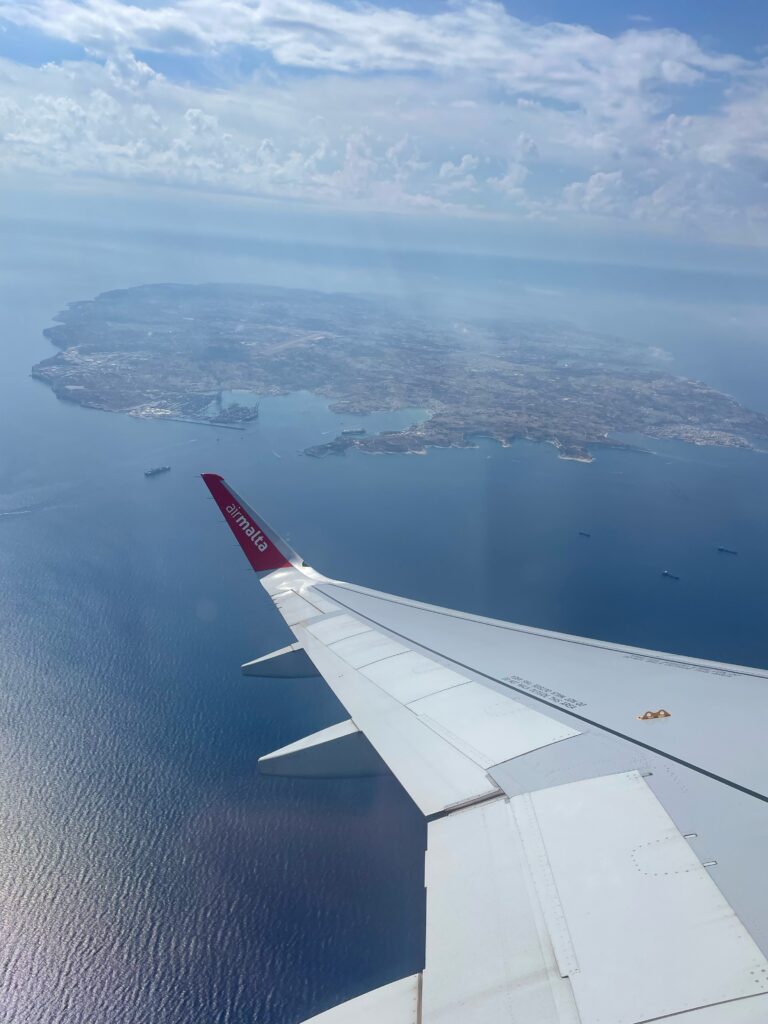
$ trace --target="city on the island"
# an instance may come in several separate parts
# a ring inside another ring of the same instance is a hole
[[[697,444],[749,447],[768,436],[768,418],[702,382],[671,374],[659,350],[580,330],[566,324],[428,319],[407,315],[389,303],[356,296],[248,285],[184,285],[160,284],[107,292],[90,301],[73,301],[44,333],[60,351],[34,366],[32,374],[52,387],[58,397],[85,406],[143,417],[184,419],[236,428],[259,415],[258,397],[305,390],[328,399],[332,411],[356,416],[396,409],[424,409],[427,417],[403,430],[373,433],[349,428],[332,440],[307,448],[307,454],[318,456],[355,449],[366,452],[425,452],[429,446],[467,446],[484,436],[506,444],[521,438],[555,444],[561,457],[589,461],[598,446],[623,444],[622,435],[677,439]]]

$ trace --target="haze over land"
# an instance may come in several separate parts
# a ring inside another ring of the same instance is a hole
[[[358,415],[383,410],[426,408],[430,417],[406,430],[364,437],[344,436],[307,450],[316,456],[353,448],[370,452],[424,452],[428,446],[465,446],[480,434],[505,443],[521,438],[554,443],[565,457],[588,459],[590,447],[612,442],[614,435],[630,433],[697,443],[750,447],[750,437],[768,437],[768,418],[703,383],[666,373],[658,351],[558,324],[439,322],[401,314],[392,305],[356,296],[247,285],[185,285],[161,284],[104,293],[92,301],[72,302],[45,333],[62,351],[34,366],[33,375],[49,384],[59,397],[86,406],[148,418],[176,417],[231,424],[253,417],[253,405],[222,406],[221,393],[234,390],[273,396],[305,389],[330,400],[334,411]]]

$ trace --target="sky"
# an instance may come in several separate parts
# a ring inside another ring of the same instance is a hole
[[[355,216],[396,218],[418,237],[420,225],[466,238],[545,238],[554,253],[561,238],[601,238],[655,246],[658,260],[702,246],[748,247],[759,269],[768,243],[768,14],[764,0],[733,0],[729,4],[694,0],[537,0],[372,3],[297,0],[0,0],[0,179],[5,213],[21,204],[61,205],[74,195],[147,199],[185,212],[223,202],[229,213],[257,209],[279,219],[281,210],[340,220]]]

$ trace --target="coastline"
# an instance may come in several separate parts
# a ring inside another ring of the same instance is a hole
[[[768,438],[768,417],[700,381],[673,375],[653,361],[651,348],[544,322],[531,334],[531,324],[479,324],[417,319],[383,303],[354,296],[258,286],[159,284],[103,293],[94,299],[70,304],[43,333],[60,351],[32,367],[32,376],[48,385],[60,400],[147,419],[168,419],[240,430],[258,415],[258,396],[287,395],[304,390],[327,401],[332,412],[349,417],[417,408],[427,410],[427,419],[357,437],[348,425],[332,440],[308,446],[304,454],[319,458],[353,449],[369,453],[426,454],[427,448],[471,447],[473,439],[487,437],[504,446],[522,438],[553,444],[562,460],[592,463],[599,447],[626,447],[610,437],[624,435],[684,441],[701,446],[752,447],[745,437]]]

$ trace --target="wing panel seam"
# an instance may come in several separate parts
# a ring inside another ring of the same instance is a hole
[[[512,809],[536,893],[549,933],[561,977],[566,978],[579,971],[579,966],[572,940],[533,802],[529,793],[510,800]]]
[[[675,666],[692,666],[706,670],[723,669],[730,675],[741,675],[764,680],[768,679],[768,671],[748,666],[733,666],[724,663],[667,654],[649,649],[638,648],[574,635],[560,634],[556,632],[459,612],[446,608],[423,604],[381,592],[366,593],[343,581],[327,580],[320,584],[313,584],[322,593],[321,586],[333,586],[352,593],[357,593],[403,607],[410,607],[449,618],[473,621],[489,627],[579,646],[611,651],[633,657],[642,656],[650,660]],[[328,599],[343,604],[337,598],[325,595]]]
[[[505,680],[491,675],[448,656],[397,631],[380,623],[370,616],[345,604],[337,598],[332,598],[342,607],[353,614],[374,624],[377,628],[382,629],[418,648],[440,657],[454,665],[496,683],[561,713],[607,733],[618,737],[636,746],[650,751],[711,779],[768,804],[768,795],[753,790],[733,780],[728,779],[675,755],[665,751],[573,711],[563,708],[544,698],[526,691]]]

